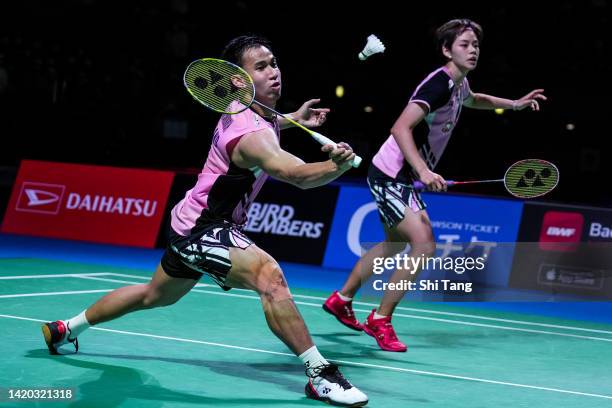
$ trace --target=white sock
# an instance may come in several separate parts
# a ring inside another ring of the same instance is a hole
[[[301,360],[307,369],[313,368],[321,365],[328,364],[328,362],[319,352],[316,346],[313,346],[298,356]]]
[[[339,291],[337,292],[339,297],[340,297],[340,299],[346,302],[352,301],[353,299],[353,298],[342,295]]]
[[[376,310],[374,313],[373,319],[379,319],[387,317],[388,316],[386,316],[379,314]]]
[[[85,330],[90,327],[90,325],[86,318],[85,314],[85,310],[78,315],[66,321],[65,322],[68,328],[70,329],[69,336],[72,339],[76,338],[77,336]]]

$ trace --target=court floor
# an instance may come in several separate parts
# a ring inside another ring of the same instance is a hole
[[[205,280],[178,303],[166,308],[138,312],[89,330],[80,336],[80,352],[75,355],[50,356],[41,335],[41,322],[74,316],[109,290],[128,284],[147,282],[149,270],[31,258],[2,258],[0,262],[0,340],[3,346],[0,383],[4,393],[0,406],[157,407],[224,406],[229,407],[270,406],[293,407],[322,405],[304,397],[305,377],[300,363],[267,328],[258,297],[251,292],[241,290],[223,291]],[[456,304],[440,303],[406,303],[395,315],[394,322],[398,335],[410,345],[407,353],[381,352],[369,336],[346,329],[320,308],[329,291],[293,288],[294,297],[323,356],[340,364],[347,378],[369,395],[371,407],[409,406],[414,407],[612,407],[612,325],[490,310],[467,309]],[[75,391],[75,400],[61,402],[19,402],[5,399],[7,388],[38,388],[42,387],[69,388]],[[363,319],[375,304],[363,299],[355,305],[359,319]]]

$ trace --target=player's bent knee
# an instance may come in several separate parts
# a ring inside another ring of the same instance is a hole
[[[258,284],[259,293],[270,301],[276,302],[285,300],[292,299],[292,295],[280,266],[274,260],[270,260],[264,262],[259,271]]]
[[[142,303],[145,308],[153,308],[167,306],[171,305],[177,302],[181,298],[173,296],[170,296],[157,289],[148,289],[145,294],[142,300]]]
[[[161,298],[161,293],[160,295],[159,291],[148,288],[145,293],[142,299],[142,303],[145,308],[150,308],[157,307]]]

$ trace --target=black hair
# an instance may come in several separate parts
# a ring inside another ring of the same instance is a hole
[[[262,36],[254,35],[242,35],[231,40],[225,47],[222,53],[221,58],[237,65],[242,66],[242,59],[246,51],[252,48],[263,46],[271,50],[271,42]]]
[[[454,19],[445,23],[436,30],[436,34],[438,45],[438,49],[441,53],[444,48],[451,49],[453,42],[464,32],[468,30],[472,30],[476,36],[479,42],[481,42],[483,37],[483,31],[481,26],[477,23],[469,19]]]

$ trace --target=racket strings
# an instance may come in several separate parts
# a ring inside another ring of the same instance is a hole
[[[185,86],[193,97],[201,103],[217,112],[233,114],[241,112],[250,106],[254,97],[254,85],[249,75],[239,67],[222,60],[210,59],[203,59],[192,62],[185,72],[184,79]]]

